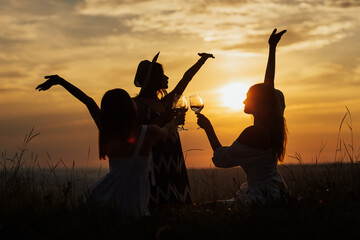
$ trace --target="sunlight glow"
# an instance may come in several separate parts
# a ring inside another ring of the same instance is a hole
[[[222,106],[229,108],[234,111],[237,111],[243,109],[244,107],[243,101],[245,100],[247,92],[250,86],[249,84],[242,82],[233,82],[220,89],[219,91],[221,95],[221,102]]]

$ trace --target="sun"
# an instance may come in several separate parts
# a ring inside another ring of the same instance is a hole
[[[221,102],[222,106],[229,108],[232,110],[237,111],[243,109],[244,107],[243,101],[245,100],[247,92],[249,88],[249,84],[242,82],[234,82],[228,84],[224,87],[219,90],[221,95]]]

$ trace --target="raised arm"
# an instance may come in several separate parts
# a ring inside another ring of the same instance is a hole
[[[49,89],[50,88],[55,85],[60,85],[66,89],[66,90],[83,103],[85,104],[89,111],[99,130],[100,122],[100,109],[94,100],[79,89],[73,85],[57,75],[49,75],[51,76],[46,76],[43,78],[47,79],[45,82],[37,86],[36,89],[40,91],[44,91]]]
[[[284,30],[278,33],[276,33],[277,29],[275,28],[270,36],[268,41],[269,47],[269,53],[267,65],[264,82],[266,84],[268,84],[274,87],[275,67],[275,61],[276,47],[282,36],[286,31],[287,30]]]
[[[199,126],[204,129],[206,133],[211,146],[213,150],[214,151],[222,146],[219,140],[218,139],[213,127],[209,119],[202,114],[198,113],[196,113],[197,115],[198,121],[197,121]]]
[[[174,99],[175,94],[181,95],[183,93],[187,86],[194,76],[206,61],[209,58],[213,58],[215,57],[211,54],[207,53],[199,53],[200,59],[190,68],[186,71],[182,78],[173,90],[166,96],[165,103],[168,107],[172,105],[173,97]]]

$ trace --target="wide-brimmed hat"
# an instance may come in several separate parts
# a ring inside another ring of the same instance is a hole
[[[146,60],[141,61],[138,66],[134,81],[135,86],[137,87],[141,87],[142,90],[146,88],[150,82],[152,70],[154,63],[156,63],[157,60],[160,53],[159,51],[154,57],[152,61]]]

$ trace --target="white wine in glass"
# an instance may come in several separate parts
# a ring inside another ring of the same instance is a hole
[[[199,112],[204,108],[204,104],[202,99],[199,94],[195,94],[190,96],[190,106],[191,110],[192,110],[197,113],[201,113]]]
[[[190,96],[190,106],[191,110],[192,110],[196,113],[200,113],[200,111],[204,108],[204,104],[202,99],[199,94],[195,94]],[[201,129],[199,128],[201,127],[197,128],[197,129]]]
[[[180,95],[176,94],[174,98],[173,105],[173,109],[174,109],[176,113],[184,113],[188,111],[188,103],[184,94]],[[179,131],[187,130],[189,129],[185,129],[183,125],[178,128]]]

